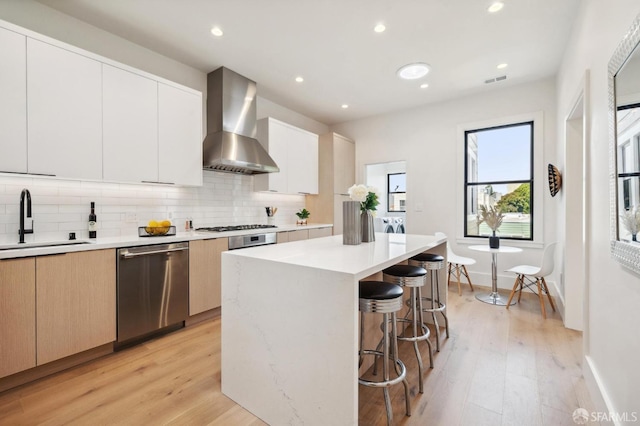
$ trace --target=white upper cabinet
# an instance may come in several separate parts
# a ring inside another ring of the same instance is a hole
[[[158,82],[141,76],[103,63],[103,174],[104,180],[131,182],[158,181]]]
[[[295,132],[289,142],[288,147],[288,158],[287,165],[289,173],[288,186],[290,193],[309,194],[318,194],[318,135],[299,129],[293,129]]]
[[[333,136],[333,151],[334,188],[333,190],[334,194],[346,194],[349,187],[351,187],[355,182],[355,143],[352,141],[334,133]]]
[[[0,65],[0,171],[27,173],[27,138],[26,73],[26,37],[11,31],[0,28],[0,50],[2,57]]]
[[[280,173],[272,173],[256,175],[254,179],[254,190],[259,191],[267,191],[294,194],[318,194],[318,136],[314,134],[271,118],[266,118],[258,121],[258,139],[268,152],[280,169]]]
[[[51,175],[63,178],[125,182],[163,182],[184,185],[202,185],[202,93],[6,22],[0,21],[0,149],[0,172],[10,172]]]
[[[28,173],[47,174],[68,178],[93,179],[102,179],[102,71],[100,62],[38,40],[27,38],[27,49],[28,163]]]
[[[158,181],[163,182],[187,185],[202,185],[203,171],[202,148],[202,96],[171,86],[158,82],[159,152],[159,176]]]

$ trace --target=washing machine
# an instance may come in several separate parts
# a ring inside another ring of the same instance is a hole
[[[395,233],[395,218],[391,217],[375,217],[374,220],[374,231],[376,232],[391,233]]]

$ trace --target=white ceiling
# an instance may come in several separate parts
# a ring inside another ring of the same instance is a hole
[[[223,65],[257,82],[260,95],[328,125],[527,82],[554,75],[558,69],[580,1],[576,0],[503,0],[505,7],[494,15],[487,12],[490,0],[109,0],[37,0],[53,8],[207,73]],[[433,70],[419,81],[402,81],[394,74],[401,65],[417,61],[429,62]],[[209,31],[214,25],[223,28],[224,36],[216,39]],[[484,80],[507,74],[507,80],[485,85]],[[374,33],[373,28],[380,21],[388,27],[384,33]],[[497,70],[496,65],[505,62],[510,65],[504,70]],[[296,84],[294,78],[300,74],[306,80]],[[420,90],[419,85],[426,82],[430,88]],[[346,103],[349,109],[340,108]]]

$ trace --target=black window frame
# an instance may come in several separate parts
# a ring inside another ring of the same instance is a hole
[[[629,197],[630,199],[630,186],[632,178],[640,178],[640,170],[635,172],[622,172],[622,173],[618,171],[618,164],[616,164],[617,180],[619,184],[621,178],[623,183],[624,199],[624,209],[628,211],[631,207]],[[623,110],[640,108],[640,103],[634,103],[617,107],[615,111],[621,111]],[[619,145],[616,149],[616,156],[621,155]],[[626,157],[622,156],[622,161],[624,161]]]
[[[529,238],[512,237],[499,235],[501,239],[517,241],[533,241],[535,224],[534,217],[534,174],[534,154],[535,140],[534,133],[535,123],[533,119],[526,121],[473,129],[464,131],[464,185],[463,189],[464,199],[463,217],[464,235],[465,238],[489,238],[489,236],[481,235],[469,235],[467,218],[468,208],[468,195],[470,187],[485,187],[489,185],[499,185],[519,183],[529,183],[530,187],[530,234]],[[485,131],[524,126],[528,125],[530,129],[530,180],[521,180],[487,181],[469,182],[469,157],[468,153],[469,143],[469,134]]]
[[[406,172],[399,172],[395,173],[388,173],[387,176],[387,213],[399,213],[406,212],[406,203],[404,210],[390,210],[390,202],[391,194],[406,194]],[[405,175],[405,191],[391,191],[391,185],[390,183],[391,177],[396,175]]]

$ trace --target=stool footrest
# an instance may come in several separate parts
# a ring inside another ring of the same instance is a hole
[[[400,373],[395,378],[387,380],[376,381],[359,378],[358,383],[364,386],[366,386],[378,388],[382,388],[392,386],[402,382],[406,377],[407,370],[405,365],[401,360],[397,359],[395,362],[400,369]],[[361,350],[361,356],[365,355],[384,356],[383,352],[374,350]],[[391,362],[394,360],[390,358]]]
[[[399,333],[396,340],[415,342],[413,341],[417,341],[428,340],[430,336],[430,331],[427,325],[423,323],[421,326],[422,331],[422,335],[406,337]],[[407,318],[397,318],[397,322],[407,323],[411,325],[408,327],[403,331],[403,333],[408,330],[412,332],[412,327],[413,321]]]
[[[422,312],[442,312],[446,307],[446,305],[438,301],[434,301],[438,306],[434,308],[428,308],[423,306]],[[421,298],[423,302],[426,301],[431,303],[432,299],[428,297],[423,297]],[[409,306],[409,303],[406,304]]]

